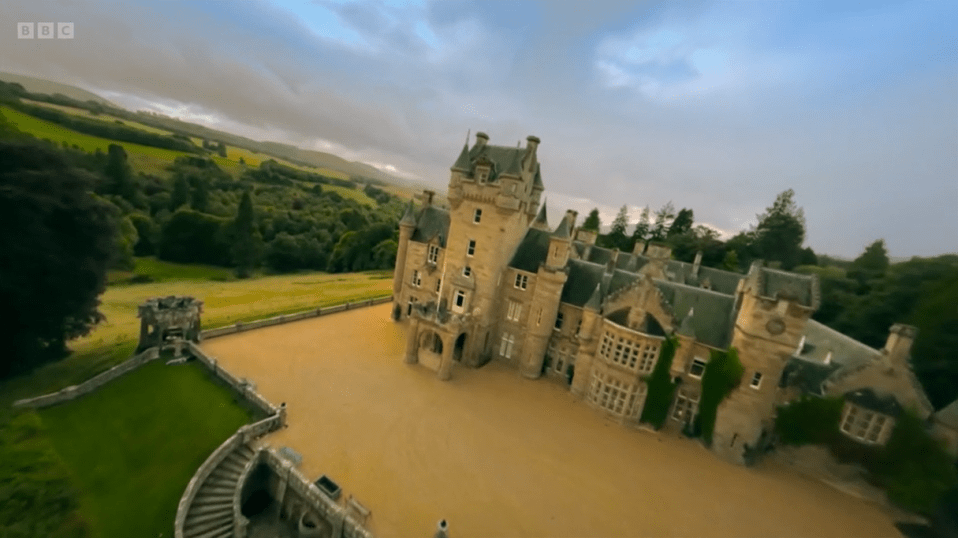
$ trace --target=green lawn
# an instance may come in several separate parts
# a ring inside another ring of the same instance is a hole
[[[41,106],[53,109],[69,114],[108,123],[113,123],[120,120],[124,125],[155,134],[166,135],[172,135],[172,131],[157,128],[146,125],[142,123],[121,118],[107,114],[92,114],[89,110],[26,99],[20,99],[24,103],[36,106]]]
[[[111,538],[172,536],[172,525],[180,497],[195,471],[217,446],[253,417],[235,402],[231,391],[213,382],[203,367],[195,363],[169,366],[161,360],[152,362],[88,395],[69,403],[48,408],[39,412],[53,445],[71,471],[80,494],[80,512],[89,525],[94,537]]]
[[[135,259],[135,266],[133,271],[111,271],[108,276],[110,285],[121,286],[134,284],[138,278],[143,279],[149,279],[140,282],[152,282],[156,283],[183,280],[203,280],[226,281],[236,280],[233,271],[227,268],[194,264],[181,264],[159,260],[154,257],[140,257]]]

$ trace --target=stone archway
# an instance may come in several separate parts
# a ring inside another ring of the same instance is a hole
[[[461,333],[457,338],[454,345],[452,359],[456,362],[462,362],[462,357],[464,349],[466,337],[466,333]]]

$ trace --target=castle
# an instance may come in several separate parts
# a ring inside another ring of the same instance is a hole
[[[393,316],[410,324],[405,360],[435,369],[440,380],[450,379],[455,364],[477,368],[494,359],[513,366],[528,379],[549,378],[568,384],[572,393],[626,424],[638,424],[648,389],[646,380],[659,359],[667,336],[679,341],[669,372],[676,386],[664,429],[681,432],[697,415],[702,377],[712,352],[735,348],[745,371],[740,383],[718,407],[711,448],[726,459],[743,463],[749,451],[765,442],[772,431],[776,407],[804,394],[839,395],[846,400],[840,427],[844,434],[864,444],[885,443],[902,408],[912,408],[925,419],[934,411],[907,362],[916,329],[895,324],[883,350],[875,350],[810,319],[820,302],[817,278],[753,264],[746,275],[701,266],[699,255],[693,264],[672,260],[669,246],[653,243],[637,245],[632,253],[597,247],[595,232],[576,228],[577,213],[568,210],[553,229],[540,199],[544,190],[537,150],[540,140],[530,135],[525,148],[490,145],[485,133],[477,133],[472,148],[467,142],[450,170],[448,209],[438,206],[434,192],[424,191],[421,209],[411,201],[401,221],[393,290]]]

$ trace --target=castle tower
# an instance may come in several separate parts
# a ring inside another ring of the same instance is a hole
[[[402,307],[399,303],[401,295],[408,245],[416,225],[414,202],[411,198],[404,214],[399,223],[399,236],[396,261],[395,266],[393,287],[394,319],[399,319]]]
[[[568,277],[564,269],[568,260],[571,244],[572,231],[576,214],[570,210],[549,238],[549,248],[546,262],[539,267],[530,310],[536,314],[529,316],[525,341],[522,349],[521,372],[527,378],[535,379],[541,376],[546,348],[553,331],[553,321],[557,316],[562,290]]]
[[[443,271],[443,286],[439,302],[447,304],[452,313],[468,316],[463,325],[464,337],[461,360],[467,364],[478,365],[491,353],[491,334],[498,309],[498,288],[503,271],[530,224],[536,216],[543,187],[536,152],[540,140],[533,136],[528,137],[526,148],[490,146],[488,134],[476,133],[475,145],[470,149],[466,143],[451,170],[448,195],[450,206],[450,225]]]
[[[713,448],[719,454],[733,461],[743,462],[746,447],[755,448],[764,433],[771,433],[778,386],[785,364],[799,344],[807,322],[818,305],[818,281],[813,277],[760,267],[762,262],[754,262],[746,279],[740,282],[736,301],[738,306],[731,341],[744,368],[740,385],[719,406],[713,438]]]
[[[583,307],[582,322],[579,339],[580,343],[576,360],[576,369],[580,374],[574,376],[572,380],[571,392],[578,396],[584,396],[588,390],[588,376],[584,374],[591,369],[591,364],[595,356],[599,341],[599,335],[601,324],[601,307],[602,301],[601,284],[597,284],[590,298]]]

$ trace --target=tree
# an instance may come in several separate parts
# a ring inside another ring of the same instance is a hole
[[[650,240],[657,241],[661,241],[666,240],[667,232],[675,216],[675,211],[674,206],[671,201],[667,203],[655,213],[655,220],[650,232]]]
[[[735,272],[739,271],[739,263],[738,256],[736,251],[731,249],[727,251],[725,256],[722,262],[722,269]]]
[[[171,196],[169,209],[173,212],[177,211],[178,209],[189,202],[190,192],[190,188],[188,180],[184,175],[178,173],[175,177],[173,191]]]
[[[630,242],[630,251],[634,249],[636,244],[643,243],[648,240],[651,232],[651,226],[650,209],[648,205],[646,205],[641,212],[640,217],[633,231]]]
[[[626,233],[628,225],[628,209],[626,205],[622,205],[613,222],[610,231],[607,237],[607,243],[609,247],[621,250],[627,249],[627,245],[628,237]]]
[[[687,208],[683,208],[678,213],[668,229],[666,236],[668,239],[691,231],[694,221],[694,214],[692,209]]]
[[[866,247],[863,253],[850,264],[848,271],[848,276],[857,281],[862,288],[862,292],[867,292],[866,282],[883,277],[886,273],[890,265],[890,262],[885,244],[883,239],[879,239]]]
[[[766,212],[758,216],[758,223],[755,229],[755,240],[754,245],[757,255],[767,261],[779,261],[783,269],[790,270],[800,263],[802,255],[801,249],[805,238],[805,219],[803,210],[797,206],[794,200],[795,193],[792,189],[788,189],[777,196],[771,207],[767,208]]]
[[[197,174],[192,177],[192,190],[190,198],[190,205],[192,209],[201,212],[206,212],[208,208],[210,192],[209,180],[204,176]]]
[[[64,357],[68,340],[87,334],[104,316],[98,311],[98,296],[105,290],[107,268],[114,254],[116,230],[108,205],[89,194],[97,180],[89,172],[69,167],[59,152],[33,143],[0,141],[0,302],[9,314],[0,325],[0,341],[4,342],[4,352],[0,357],[0,378],[23,372],[45,362]]]
[[[162,228],[159,249],[159,257],[164,260],[182,263],[202,263],[218,265],[230,265],[230,245],[227,234],[228,220],[188,209],[182,208],[171,216]]]
[[[598,209],[594,207],[590,212],[585,220],[582,225],[583,230],[593,231],[597,233],[600,231],[601,223]]]
[[[149,216],[142,213],[137,212],[127,215],[136,230],[138,239],[134,247],[134,254],[137,256],[149,256],[155,254],[159,237],[159,228],[155,222]]]
[[[262,253],[262,239],[255,227],[255,214],[250,193],[248,190],[243,193],[232,228],[233,236],[232,254],[233,262],[237,267],[236,271],[239,278],[245,278],[251,275],[259,263]]]
[[[144,201],[133,175],[132,170],[128,162],[127,154],[122,146],[115,144],[110,144],[108,148],[107,161],[104,172],[108,182],[102,192],[119,196],[136,206],[141,206]]]

